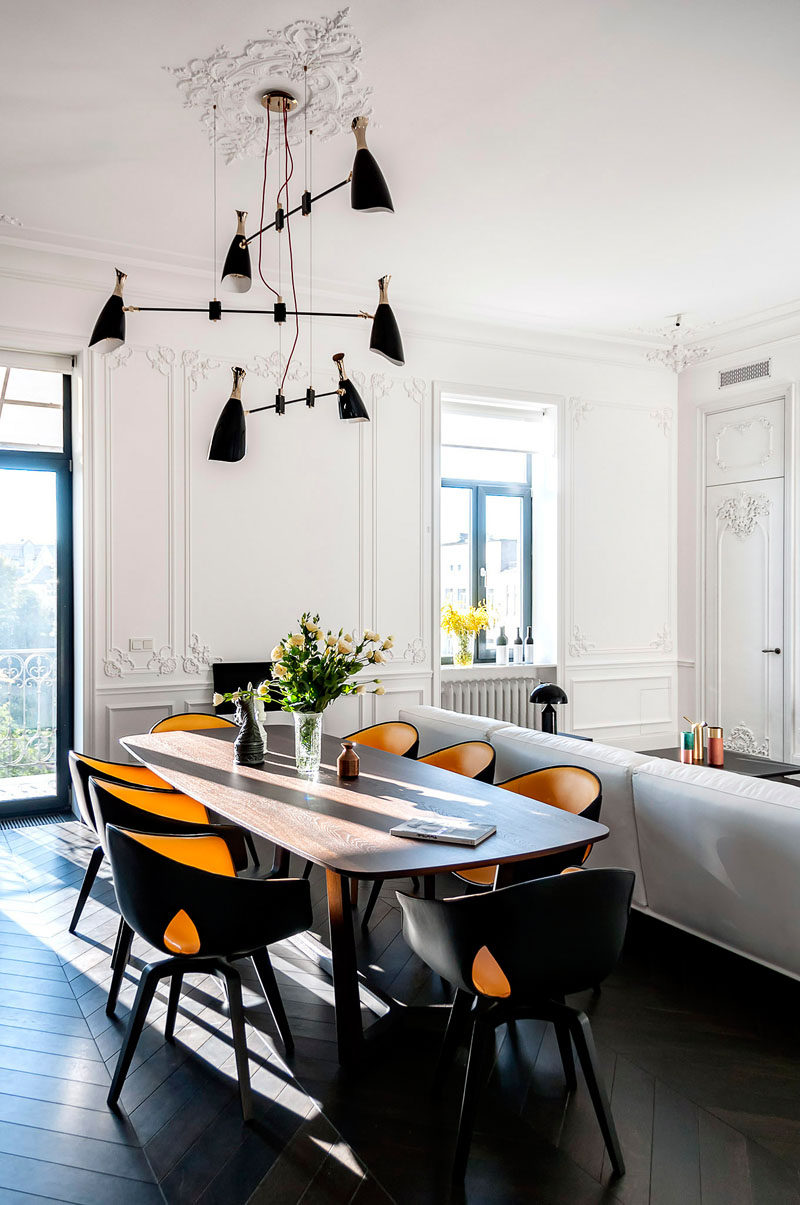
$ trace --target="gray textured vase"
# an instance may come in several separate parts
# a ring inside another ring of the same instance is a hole
[[[238,699],[236,706],[236,721],[239,726],[239,732],[234,743],[234,759],[237,764],[253,766],[263,764],[265,757],[265,744],[256,714],[255,698],[251,698],[246,700]]]

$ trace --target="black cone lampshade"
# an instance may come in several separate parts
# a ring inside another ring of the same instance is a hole
[[[337,353],[332,357],[337,366],[339,374],[338,401],[340,419],[349,422],[361,422],[370,421],[368,412],[361,397],[352,381],[347,378],[344,366],[344,353]]]
[[[227,462],[238,462],[244,458],[246,451],[246,425],[245,414],[241,400],[241,383],[246,374],[243,368],[236,367],[232,369],[234,381],[230,398],[226,403],[218,420],[212,437],[208,455],[208,460]]]
[[[88,345],[103,354],[110,353],[124,344],[126,332],[126,319],[124,309],[123,290],[126,274],[116,268],[116,287],[99,314]]]
[[[373,319],[370,342],[370,349],[383,356],[393,364],[399,366],[405,363],[403,346],[397,322],[388,300],[388,286],[391,276],[385,276],[379,279],[379,303]]]
[[[352,128],[356,138],[357,149],[352,168],[351,189],[351,207],[355,210],[367,212],[394,212],[391,196],[385,179],[378,164],[366,145],[366,129],[369,119],[365,116],[360,116],[353,119]]]
[[[241,293],[248,292],[252,284],[252,274],[249,248],[244,241],[246,237],[245,228],[245,223],[247,211],[237,211],[237,229],[229,247],[223,267],[221,282],[223,288],[228,292]]]

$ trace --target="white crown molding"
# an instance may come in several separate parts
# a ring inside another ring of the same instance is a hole
[[[289,145],[301,145],[306,125],[317,141],[326,141],[349,128],[354,117],[371,113],[369,98],[373,89],[363,84],[358,64],[363,54],[363,46],[348,21],[349,7],[328,18],[295,20],[280,30],[269,30],[264,37],[248,42],[239,54],[233,54],[222,46],[207,58],[194,58],[183,66],[164,68],[175,78],[186,108],[199,110],[201,123],[213,144],[214,132],[213,107],[216,103],[216,126],[218,150],[227,163],[264,153],[265,115],[259,98],[267,88],[280,87],[293,92],[301,103],[287,119]],[[277,137],[269,153],[280,145]]]

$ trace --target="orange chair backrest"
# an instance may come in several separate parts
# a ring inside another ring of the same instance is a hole
[[[145,767],[138,765],[132,765],[125,763],[117,763],[89,757],[83,754],[73,752],[74,758],[102,778],[111,778],[123,781],[143,787],[150,787],[162,789],[171,789],[167,782]]]
[[[491,745],[481,740],[463,742],[437,751],[419,758],[420,762],[457,773],[470,778],[474,778],[486,769],[492,762],[495,752]]]
[[[128,786],[103,782],[103,788],[107,793],[134,807],[146,812],[170,819],[205,824],[209,822],[208,812],[204,805],[184,794],[177,792],[156,792],[134,786]]]
[[[224,717],[205,713],[183,713],[175,715],[168,716],[156,723],[150,730],[151,734],[168,731],[187,731],[235,727],[236,725],[230,720]]]
[[[599,796],[600,788],[597,778],[592,772],[576,766],[553,766],[539,769],[498,784],[502,788],[575,814],[580,814]]]
[[[171,836],[142,834],[126,830],[129,836],[153,851],[184,865],[229,877],[235,877],[235,870],[227,843],[220,837],[212,835],[192,836]]]
[[[351,734],[346,738],[358,744],[399,755],[405,755],[419,739],[417,730],[413,725],[400,721],[391,721],[378,724],[363,730]]]

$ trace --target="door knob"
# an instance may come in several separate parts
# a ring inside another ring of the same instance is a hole
[[[780,655],[781,650],[778,646],[774,648],[766,648],[762,649],[762,653],[770,653]]]

